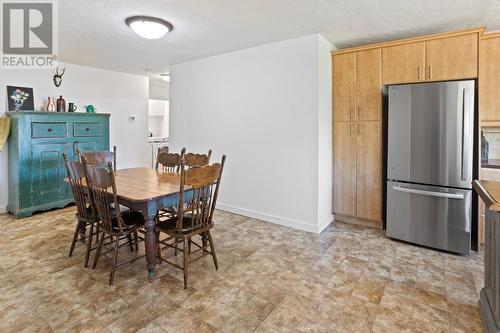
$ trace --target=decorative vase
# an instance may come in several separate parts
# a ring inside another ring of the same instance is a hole
[[[50,112],[54,112],[56,111],[56,107],[54,102],[54,98],[52,97],[48,97],[48,99],[46,107],[46,111]]]
[[[14,102],[15,110],[16,112],[20,110],[22,106],[24,101],[23,100],[15,99]]]
[[[57,112],[66,112],[66,108],[65,101],[62,95],[61,94],[58,100],[57,98]]]

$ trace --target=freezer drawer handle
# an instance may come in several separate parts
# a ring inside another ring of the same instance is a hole
[[[410,193],[423,195],[439,197],[447,198],[452,199],[459,199],[463,200],[464,199],[464,195],[459,193],[448,193],[429,191],[414,189],[407,188],[398,186],[393,186],[392,189],[396,191]]]

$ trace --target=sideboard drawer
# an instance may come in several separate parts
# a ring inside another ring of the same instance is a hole
[[[74,123],[74,136],[77,137],[98,136],[102,136],[102,123],[91,123],[77,122],[79,123]]]
[[[67,137],[67,126],[65,122],[34,122],[30,125],[32,125],[32,138],[63,138]]]

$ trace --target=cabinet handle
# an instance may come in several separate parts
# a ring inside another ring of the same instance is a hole
[[[353,109],[351,108],[349,108],[349,112],[350,118],[349,120],[352,120],[352,113]]]
[[[432,79],[432,65],[429,65],[429,79]]]
[[[361,124],[358,124],[357,127],[357,135],[359,136],[361,132],[361,131],[360,127],[361,129]]]
[[[86,131],[89,131],[91,129],[87,128],[86,127]]]
[[[50,128],[48,128],[48,132],[52,132],[52,129]]]
[[[418,79],[420,82],[421,78],[421,67],[422,66],[418,65]]]
[[[361,111],[360,107],[357,108],[358,112],[358,120],[361,120],[362,116],[361,118]]]

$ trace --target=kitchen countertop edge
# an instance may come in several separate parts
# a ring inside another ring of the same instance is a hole
[[[479,180],[474,180],[472,183],[473,188],[478,194],[481,199],[485,204],[488,209],[495,211],[500,212],[500,202],[497,200],[500,200],[500,182],[493,181]]]

